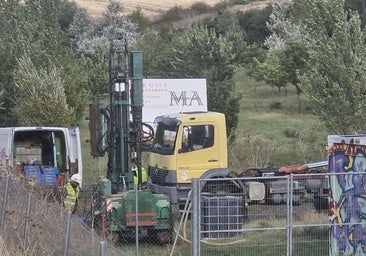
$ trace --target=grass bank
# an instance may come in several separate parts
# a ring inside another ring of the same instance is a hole
[[[327,155],[326,148],[327,134],[326,130],[319,121],[318,117],[314,115],[312,107],[308,100],[302,95],[298,97],[295,87],[291,86],[284,88],[280,91],[262,82],[256,81],[247,74],[245,69],[240,69],[235,76],[236,91],[242,95],[241,107],[238,128],[238,137],[231,149],[235,151],[230,154],[231,163],[237,162],[241,162],[241,166],[281,166],[293,164],[299,164],[325,160]],[[243,154],[257,158],[249,162]],[[251,140],[243,139],[241,138],[251,138]]]
[[[249,76],[245,69],[239,69],[235,77],[236,92],[242,94],[241,108],[239,118],[238,129],[235,142],[228,145],[229,149],[229,156],[230,168],[237,171],[242,171],[249,167],[258,166],[281,166],[293,164],[299,164],[325,160],[327,153],[325,149],[326,145],[327,135],[325,128],[321,126],[317,116],[312,114],[312,107],[303,95],[300,96],[300,104],[301,108],[299,112],[299,100],[294,87],[289,87],[285,90],[280,91],[262,82],[258,82]],[[98,176],[106,176],[106,157],[94,159],[90,154],[89,144],[85,142],[89,139],[88,121],[84,120],[80,125],[82,141],[83,160],[85,184],[89,184],[95,182]]]

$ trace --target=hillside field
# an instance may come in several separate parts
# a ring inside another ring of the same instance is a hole
[[[204,0],[200,1],[194,0],[160,0],[156,1],[146,0],[122,0],[124,1],[119,1],[124,7],[127,13],[135,10],[140,7],[144,14],[152,18],[156,17],[160,15],[170,9],[176,6],[182,7],[186,8],[197,2],[204,2],[212,6],[220,2],[220,0]],[[91,1],[85,0],[74,0],[78,5],[86,9],[92,16],[97,17],[101,15],[106,8],[109,2],[108,0],[95,0]]]
[[[123,5],[126,13],[130,13],[140,8],[144,14],[152,20],[159,18],[159,17],[170,9],[177,6],[183,8],[187,8],[191,6],[195,3],[202,2],[207,4],[213,6],[221,2],[221,0],[160,0],[156,1],[146,0],[141,0],[137,1],[131,0],[120,0],[119,2]],[[85,8],[89,12],[92,17],[97,17],[101,16],[106,9],[106,8],[110,0],[94,0],[90,1],[86,0],[74,0],[80,7]],[[267,7],[271,2],[271,0],[252,0],[247,4],[241,5],[239,4],[232,7],[233,11],[239,10],[244,11],[250,9],[261,9]]]
[[[248,75],[245,69],[239,68],[234,78],[236,92],[242,95],[236,141],[229,146],[229,159],[230,169],[240,172],[249,167],[272,166],[282,166],[326,160],[326,131],[319,121],[318,117],[313,115],[312,105],[303,95],[299,98],[294,87],[289,87],[280,92],[262,82],[256,81]],[[190,0],[160,0],[156,1],[144,0],[135,1],[127,0],[120,2],[129,13],[139,7],[149,18],[158,17],[175,6],[187,8],[196,2],[204,2],[212,6],[223,0],[208,0],[204,1]],[[106,158],[91,159],[89,145],[83,143],[83,150],[84,168],[88,174],[86,179],[88,183],[105,174]],[[92,1],[82,0],[75,0],[79,5],[89,11],[92,16],[96,17],[100,15],[106,10],[109,0],[96,0]],[[255,8],[265,8],[272,0],[254,0],[245,5],[236,5],[231,8],[243,10]],[[88,122],[84,121],[81,126],[82,141],[89,140]],[[195,20],[189,16],[190,21]]]

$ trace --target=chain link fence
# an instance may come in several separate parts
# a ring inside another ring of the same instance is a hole
[[[309,255],[316,256],[330,255],[333,247],[361,245],[366,242],[351,240],[357,233],[363,231],[366,213],[364,209],[366,198],[362,184],[363,176],[340,173],[316,173],[281,176],[228,178],[216,179],[197,179],[193,181],[193,189],[183,212],[172,211],[175,231],[171,243],[157,243],[154,235],[144,236],[143,231],[136,242],[133,236],[130,240],[120,240],[115,244],[111,243],[108,235],[96,227],[102,223],[93,223],[90,206],[84,206],[92,201],[91,192],[85,193],[80,197],[79,213],[73,214],[65,212],[60,201],[60,191],[54,187],[41,187],[31,186],[20,176],[4,173],[0,177],[0,200],[1,218],[0,235],[7,248],[11,248],[11,255],[167,255],[208,255],[212,256],[221,255]],[[209,193],[202,189],[207,183],[216,188],[215,193]],[[250,195],[262,187],[265,194]],[[346,188],[347,195],[339,190],[342,186]],[[329,203],[329,195],[333,196],[333,202]],[[351,191],[355,199],[350,199]],[[238,192],[238,187],[245,189]]]
[[[192,239],[191,255],[262,255],[329,255],[329,230],[330,226],[328,215],[328,176],[323,173],[282,176],[232,179],[203,179],[195,180],[191,200],[191,206],[187,207],[192,209],[190,226],[198,227],[190,231],[184,231],[188,224],[181,225],[180,234],[186,234],[186,240]],[[230,191],[227,187],[231,181],[233,187],[241,183],[245,189],[245,194],[211,193],[212,194],[202,193],[202,184],[215,183],[219,188],[221,183],[226,185],[226,191]],[[264,188],[265,192],[261,200],[251,200],[248,191],[255,192],[251,186]]]
[[[61,193],[58,187],[52,187],[30,186],[26,180],[21,176],[16,176],[12,173],[3,173],[0,177],[1,231],[1,238],[5,243],[7,248],[11,251],[11,255],[98,255],[102,256],[125,255],[122,251],[111,246],[98,236],[98,235],[83,219],[64,210],[60,200]]]

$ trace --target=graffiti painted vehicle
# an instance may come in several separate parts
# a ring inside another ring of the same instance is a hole
[[[330,199],[329,207],[330,229],[330,255],[366,255],[366,225],[366,188],[364,184],[366,184],[366,135],[346,135],[342,136],[334,135],[329,135],[327,147],[329,155],[329,177]]]

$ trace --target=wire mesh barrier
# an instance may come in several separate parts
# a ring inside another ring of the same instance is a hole
[[[345,251],[351,247],[361,250],[364,243],[364,222],[366,218],[366,198],[364,186],[364,174],[348,173],[313,173],[282,176],[250,177],[209,179],[193,179],[193,188],[182,212],[180,207],[171,207],[172,220],[175,231],[169,242],[161,242],[161,233],[145,227],[142,217],[146,217],[143,206],[147,202],[142,199],[137,220],[141,225],[126,230],[131,233],[129,237],[123,236],[120,231],[104,230],[106,219],[99,214],[94,214],[93,203],[93,188],[80,196],[77,213],[73,214],[64,210],[61,203],[60,192],[57,187],[45,187],[29,186],[22,177],[5,175],[0,176],[1,237],[8,248],[12,248],[12,255],[173,255],[295,255],[340,255],[335,252],[339,248]],[[116,216],[121,219],[134,211],[130,208],[131,212],[115,212]],[[132,224],[136,214],[130,218]]]
[[[78,216],[65,211],[61,203],[60,192],[57,186],[42,187],[30,185],[22,176],[18,176],[3,174],[0,178],[1,218],[1,236],[7,246],[11,251],[11,255],[115,255],[125,255],[121,251],[109,245],[103,240]]]
[[[192,209],[198,211],[192,215],[194,224],[198,229],[192,231],[192,237],[199,237],[199,242],[193,242],[192,255],[321,255],[329,255],[329,234],[328,199],[329,189],[327,176],[323,173],[308,174],[266,177],[245,177],[238,179],[216,179],[198,180],[192,194],[199,194],[192,197]],[[226,194],[221,190],[216,193],[203,193],[203,184],[209,184],[214,182],[217,188],[224,183]],[[230,193],[230,191],[238,191],[234,187],[243,187],[242,193]],[[232,189],[227,186],[228,182],[232,183]]]

